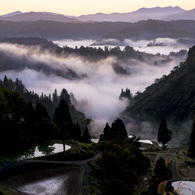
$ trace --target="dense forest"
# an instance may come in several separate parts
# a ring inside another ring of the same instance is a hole
[[[77,110],[75,108],[71,103],[70,96],[66,89],[62,89],[62,90],[59,96],[56,90],[47,96],[43,94],[39,95],[32,91],[28,91],[20,80],[18,78],[14,83],[10,78],[9,80],[6,75],[3,80],[0,80],[0,107],[1,107],[0,111],[1,141],[0,140],[1,149],[7,148],[8,150],[13,148],[7,147],[10,143],[15,144],[16,148],[24,146],[38,142],[53,139],[58,139],[62,140],[69,139],[81,140],[81,136],[84,129],[89,123],[91,119],[87,119],[84,114]]]

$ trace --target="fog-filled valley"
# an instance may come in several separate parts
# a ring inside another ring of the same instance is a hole
[[[60,48],[50,42],[51,45],[43,43],[38,45],[14,44],[12,38],[8,41],[0,44],[0,52],[1,68],[0,76],[2,79],[5,75],[9,78],[15,80],[16,78],[20,79],[28,90],[34,91],[39,94],[50,94],[57,88],[58,94],[64,87],[73,98],[73,103],[77,109],[81,111],[89,118],[95,120],[91,127],[91,131],[94,131],[94,135],[98,137],[107,121],[110,123],[118,117],[121,111],[123,111],[129,103],[128,100],[118,100],[122,89],[129,88],[133,97],[139,92],[143,92],[147,86],[151,85],[156,79],[168,74],[175,66],[179,65],[181,61],[185,60],[187,54],[185,50],[178,52],[173,52],[168,55],[159,54],[160,50],[156,50],[157,54],[149,54],[137,51],[132,48],[127,46],[119,47],[111,46],[99,48],[98,46],[88,47],[68,47],[69,43],[75,44],[74,41],[61,42],[65,47]],[[185,49],[178,45],[177,49]],[[91,52],[95,54],[84,54],[87,52]],[[46,49],[43,45],[49,45]],[[19,39],[16,39],[18,43],[20,43]],[[85,44],[92,43],[86,41]]]
[[[11,194],[58,194],[109,195],[138,194],[143,195],[164,194],[165,190],[167,194],[194,193],[195,147],[195,40],[195,9],[185,10],[177,6],[173,7],[165,7],[141,8],[136,11],[125,13],[114,13],[106,14],[102,13],[74,16],[59,14],[52,12],[26,12],[18,11],[0,16],[0,144],[0,194],[7,192]],[[41,155],[36,156],[35,151]]]

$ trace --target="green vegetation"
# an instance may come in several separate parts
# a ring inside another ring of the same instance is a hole
[[[102,152],[102,155],[91,163],[90,164],[92,170],[89,175],[90,193],[95,195],[100,194],[104,195],[132,194],[138,191],[137,186],[139,176],[146,171],[149,167],[149,159],[145,156],[143,154],[140,149],[140,144],[137,138],[133,137],[135,138],[128,139],[130,138],[123,138],[123,142],[117,143],[113,141],[101,141],[98,145],[99,150]]]
[[[168,123],[174,126],[179,125],[183,123],[192,119],[195,115],[195,80],[195,46],[189,50],[187,59],[178,66],[173,68],[170,74],[159,79],[157,79],[155,83],[147,87],[143,93],[138,93],[133,99],[129,105],[121,115],[121,119],[124,114],[125,122],[130,122],[126,119],[133,119],[141,121],[149,121],[156,126],[162,118],[166,118]],[[177,128],[172,128],[173,133],[182,134],[187,135],[186,129],[182,128],[180,132]]]
[[[171,168],[171,167],[169,168],[167,164],[167,167],[164,160],[162,157],[158,159],[155,167],[153,173],[151,185],[150,184],[149,190],[154,193],[158,191],[157,190],[158,186],[161,182],[166,181],[171,179],[173,175]]]
[[[89,133],[88,128],[86,127],[83,133],[82,138],[82,142],[87,143],[91,143],[91,137]]]
[[[71,149],[64,152],[53,154],[46,156],[39,157],[36,159],[51,160],[66,161],[79,160],[83,160],[91,158],[97,153],[97,149],[96,144],[92,143],[89,144],[83,143],[76,141],[69,141],[65,143],[71,145]]]
[[[54,113],[56,108],[59,104],[62,99],[63,99],[67,102],[71,117],[74,123],[79,122],[79,124],[83,130],[89,124],[90,120],[91,119],[87,119],[83,113],[77,110],[76,109],[72,104],[71,102],[71,98],[66,89],[62,89],[59,95],[58,94],[57,90],[55,89],[53,93],[48,95],[43,94],[39,95],[33,91],[28,91],[23,84],[21,80],[17,79],[16,80],[15,82],[10,79],[9,80],[5,74],[5,76],[3,80],[0,80],[0,87],[7,89],[9,89],[18,93],[25,99],[31,103],[34,108],[37,103],[40,103],[46,108],[50,119],[53,119]],[[30,108],[31,110],[33,109],[31,108]]]
[[[9,195],[7,192],[0,188],[0,195]]]
[[[5,76],[3,81],[0,80],[0,133],[1,133],[0,140],[0,151],[5,152],[10,150],[14,150],[45,141],[54,140],[54,139],[63,140],[71,139],[81,141],[81,135],[82,131],[80,127],[79,122],[86,127],[90,120],[85,118],[84,114],[77,111],[71,103],[70,97],[68,93],[65,89],[62,90],[60,96],[57,95],[57,90],[55,90],[53,94],[48,96],[44,95],[39,96],[33,92],[29,92],[24,86],[17,78],[15,83],[10,79]],[[12,147],[14,144],[14,148]],[[74,120],[73,122],[72,117]]]

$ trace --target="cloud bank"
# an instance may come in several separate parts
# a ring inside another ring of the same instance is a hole
[[[163,65],[155,66],[150,60],[146,63],[131,59],[127,64],[121,62],[121,66],[128,70],[129,74],[125,75],[116,73],[113,68],[113,64],[117,62],[116,57],[109,57],[98,61],[92,62],[79,56],[72,55],[58,56],[49,52],[42,52],[38,47],[29,47],[7,44],[0,44],[0,55],[4,54],[8,56],[12,63],[14,63],[14,68],[12,67],[0,72],[0,78],[3,79],[6,73],[8,78],[12,78],[14,80],[18,78],[23,81],[24,84],[28,90],[32,90],[40,94],[42,92],[47,94],[52,93],[56,88],[59,93],[63,87],[70,93],[73,93],[78,103],[77,107],[89,117],[97,121],[100,126],[96,124],[96,128],[97,130],[104,127],[106,122],[112,123],[117,117],[120,112],[125,109],[127,102],[118,100],[122,88],[129,88],[134,95],[138,91],[143,91],[148,86],[153,83],[156,78],[159,78],[170,72],[174,66],[178,65],[178,60],[165,63]],[[74,73],[75,76],[69,76]],[[84,101],[86,104],[81,105]]]

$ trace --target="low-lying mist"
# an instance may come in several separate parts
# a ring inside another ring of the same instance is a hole
[[[92,62],[83,57],[72,55],[66,55],[65,57],[59,56],[49,52],[43,52],[37,47],[27,47],[19,45],[5,44],[0,44],[0,68],[1,66],[0,78],[3,79],[5,75],[9,78],[22,80],[26,88],[40,94],[42,92],[46,94],[52,93],[56,88],[59,93],[63,87],[70,93],[72,93],[77,101],[76,108],[85,113],[86,116],[94,119],[93,124],[93,130],[97,132],[102,131],[106,123],[107,122],[112,123],[118,116],[121,111],[124,110],[128,102],[119,100],[119,96],[122,88],[125,89],[126,87],[130,89],[133,95],[138,91],[142,92],[148,86],[153,83],[156,78],[159,78],[171,71],[174,66],[178,65],[179,61],[176,59],[158,66],[154,66],[153,61],[145,63],[135,59],[129,60],[128,64],[122,64],[123,67],[128,69],[129,74],[119,74],[114,71],[113,66],[114,63],[118,63],[117,57],[107,57],[107,58]],[[4,55],[9,56],[10,62],[15,64],[11,66],[8,64],[2,64]],[[6,67],[3,70],[2,66]]]
[[[184,49],[187,50],[195,44],[195,42],[194,40],[186,39],[181,39],[161,38],[156,38],[158,39],[150,40],[137,40],[125,39],[122,41],[120,41],[116,39],[103,39],[95,41],[95,39],[93,43],[92,44],[92,40],[86,40],[85,42],[85,46],[90,46],[90,45],[94,47],[103,47],[106,45],[108,45],[112,47],[119,46],[122,48],[124,48],[126,46],[130,46],[139,51],[154,54],[158,54],[156,53],[168,55],[171,52],[177,52]],[[66,43],[70,44],[73,47],[77,46],[73,43],[78,43],[71,40],[66,40]],[[63,46],[64,41],[56,41],[56,43],[62,46]]]

